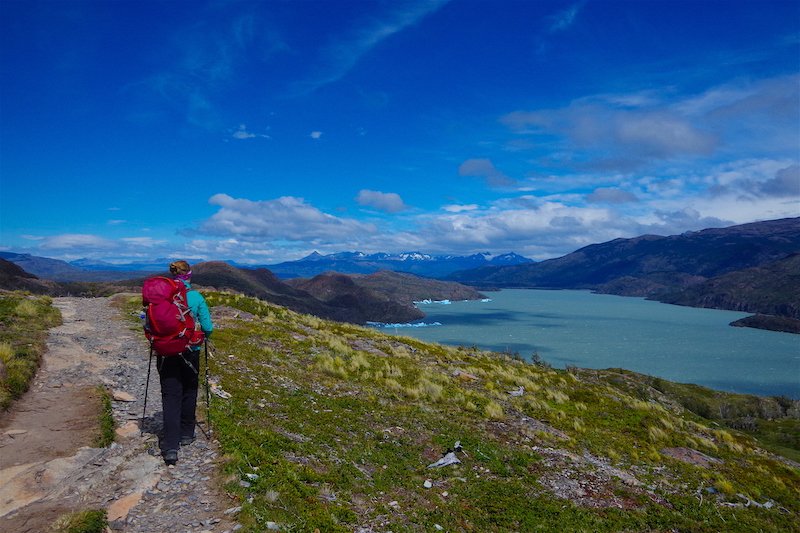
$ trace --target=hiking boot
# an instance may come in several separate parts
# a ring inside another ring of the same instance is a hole
[[[163,458],[166,465],[171,466],[176,464],[178,459],[178,450],[168,450],[163,453]]]
[[[187,446],[191,444],[195,441],[196,436],[185,436],[180,438],[180,444],[183,448],[183,446]]]

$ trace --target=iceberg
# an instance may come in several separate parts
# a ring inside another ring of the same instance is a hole
[[[393,323],[371,322],[367,322],[367,326],[378,328],[413,328],[428,327],[443,326],[440,322],[427,323],[423,322],[413,323]]]

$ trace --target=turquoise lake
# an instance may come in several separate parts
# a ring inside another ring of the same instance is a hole
[[[720,390],[763,395],[783,395],[800,399],[800,335],[728,326],[730,322],[749,315],[745,313],[674,306],[637,298],[594,294],[587,291],[560,291],[510,289],[485,293],[491,301],[419,304],[419,308],[426,313],[425,323],[442,323],[435,327],[386,327],[384,331],[450,345],[475,346],[488,350],[517,352],[526,358],[537,352],[546,362],[559,369],[569,365],[591,368],[619,367],[679,382],[699,384]]]

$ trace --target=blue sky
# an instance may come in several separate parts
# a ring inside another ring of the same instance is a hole
[[[0,6],[0,249],[68,259],[86,257],[115,261],[168,257],[266,263],[298,258],[314,251],[421,251],[431,253],[515,252],[538,259],[560,256],[587,244],[648,233],[665,234],[800,215],[800,2],[792,1],[536,1],[532,0],[372,1],[157,1],[5,0]]]

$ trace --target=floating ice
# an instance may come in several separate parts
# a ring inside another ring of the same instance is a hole
[[[412,302],[415,304],[431,304],[450,305],[452,302],[448,299],[443,300],[439,300],[423,299],[424,300]]]
[[[378,328],[413,328],[428,327],[443,326],[440,322],[427,323],[423,322],[415,323],[393,323],[371,322],[367,322],[367,326]]]

